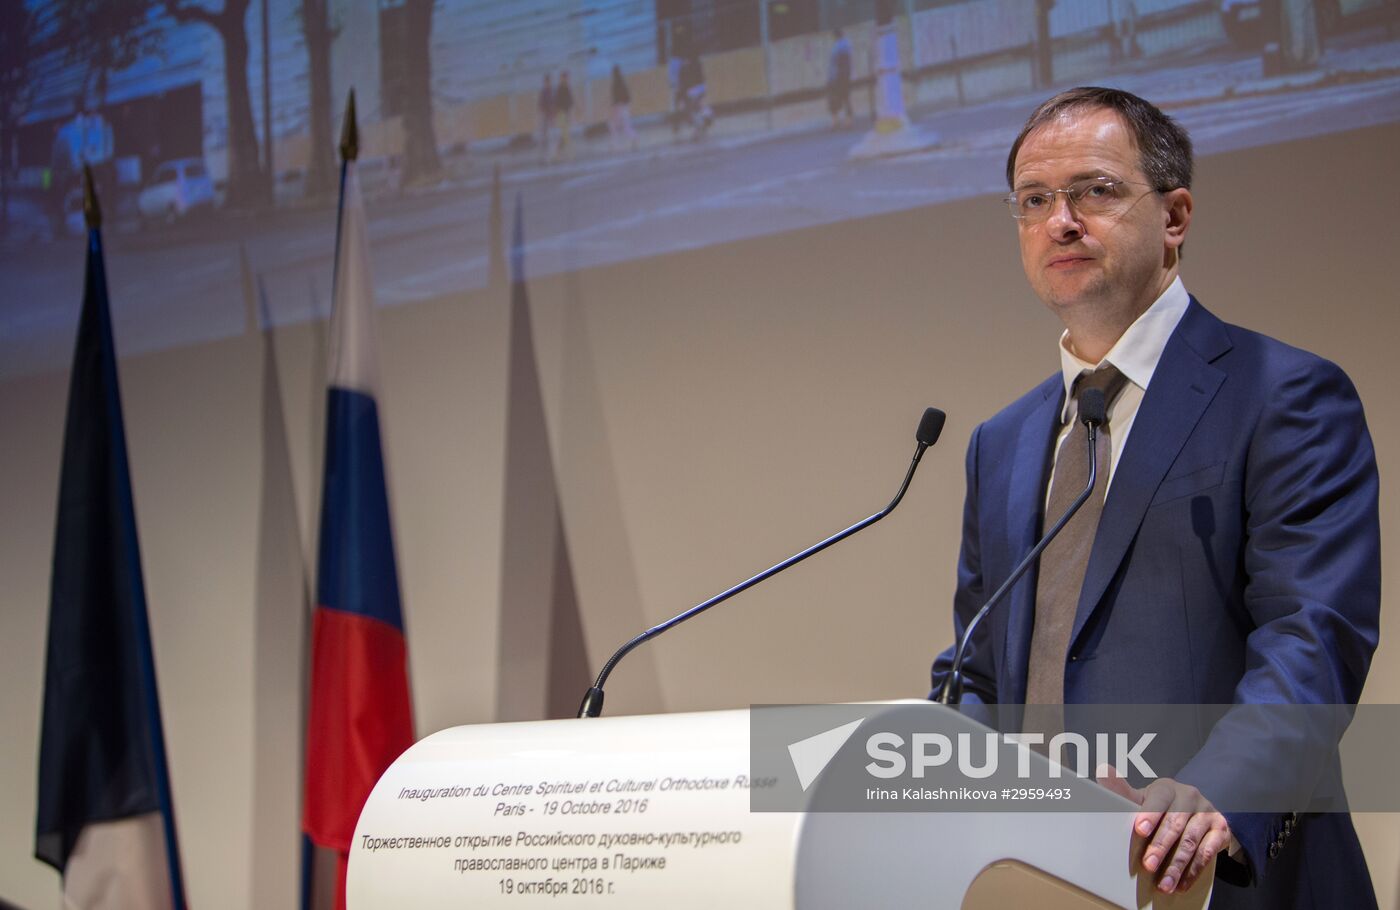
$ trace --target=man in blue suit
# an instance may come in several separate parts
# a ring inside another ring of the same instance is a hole
[[[955,608],[956,636],[1008,575],[1089,475],[1075,398],[1081,383],[1104,388],[1109,408],[1095,493],[1008,598],[976,629],[963,665],[967,702],[1011,704],[1356,704],[1378,639],[1380,572],[1377,469],[1361,405],[1350,379],[1327,360],[1219,320],[1186,292],[1179,274],[1181,251],[1191,220],[1191,145],[1184,130],[1154,106],[1126,92],[1085,87],[1056,95],[1033,113],[1009,153],[1007,175],[1025,272],[1035,292],[1064,323],[1060,371],[973,431],[967,458],[967,493]],[[1104,783],[1142,805],[1133,830],[1147,842],[1142,862],[1165,893],[1191,887],[1210,859],[1218,858],[1213,906],[1375,908],[1376,898],[1349,815],[1216,811],[1253,780],[1287,775],[1296,744],[1260,736],[1244,751],[1214,735],[1178,775],[1136,790],[1116,778]],[[934,690],[940,690],[952,659],[952,648],[933,664]]]

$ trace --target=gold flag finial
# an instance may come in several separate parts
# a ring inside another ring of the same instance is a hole
[[[349,91],[339,149],[343,161],[354,161],[358,155],[358,134],[356,118],[354,88]]]
[[[96,192],[94,178],[89,165],[84,164],[83,171],[83,208],[86,224],[89,229],[101,228],[101,211]]]

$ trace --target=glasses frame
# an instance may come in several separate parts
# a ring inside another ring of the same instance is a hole
[[[1083,214],[1083,209],[1073,190],[1078,189],[1081,197],[1095,186],[1102,186],[1111,189],[1118,186],[1142,187],[1150,193],[1163,192],[1149,184],[1104,176],[1076,180],[1071,186],[1057,189],[1036,189],[1035,194],[1049,196],[1049,204],[1043,207],[1045,215],[1033,217],[1021,212],[1018,192],[1013,192],[1001,197],[1001,202],[1007,206],[1012,218],[1019,223],[1038,224],[1049,218],[1054,208],[1055,197],[1063,194],[1067,204],[1073,208],[1076,213]]]

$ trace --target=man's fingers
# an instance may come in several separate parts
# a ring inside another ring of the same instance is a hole
[[[1178,841],[1190,818],[1191,814],[1179,811],[1168,811],[1162,817],[1156,828],[1156,832],[1144,855],[1143,864],[1148,871],[1157,872]]]
[[[1144,808],[1160,812],[1151,841],[1144,854],[1143,865],[1148,871],[1156,872],[1162,867],[1192,816],[1194,807],[1190,804],[1189,795],[1173,781],[1161,780],[1148,787]],[[1142,832],[1142,825],[1139,821],[1137,831]]]
[[[1159,827],[1163,815],[1172,804],[1174,789],[1171,785],[1162,786],[1155,784],[1148,786],[1142,793],[1142,797],[1139,801],[1144,809],[1136,817],[1134,824],[1134,833],[1145,838],[1151,836]]]
[[[1139,836],[1145,838],[1149,837],[1157,827],[1163,813],[1159,811],[1139,812],[1135,819],[1134,832]]]
[[[1195,883],[1213,858],[1227,849],[1229,841],[1229,830],[1227,825],[1221,824],[1210,829],[1206,834],[1178,887],[1179,892],[1189,890]]]
[[[1159,889],[1167,893],[1174,891],[1183,878],[1189,864],[1193,863],[1200,847],[1211,830],[1213,813],[1197,813],[1190,816],[1183,827],[1177,840],[1169,862],[1166,866],[1159,881]],[[1169,813],[1170,816],[1182,816],[1186,813]]]

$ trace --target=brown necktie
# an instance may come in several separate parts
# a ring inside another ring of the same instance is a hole
[[[1097,474],[1093,493],[1042,554],[1039,567],[1034,624],[1028,668],[1027,705],[1061,705],[1064,700],[1064,674],[1066,654],[1090,555],[1104,503],[1111,460],[1110,425],[1106,422],[1099,430],[1096,454]],[[1066,511],[1088,482],[1087,444],[1084,431],[1078,426],[1076,398],[1084,388],[1100,388],[1109,406],[1128,381],[1113,365],[1107,364],[1092,373],[1082,373],[1071,390],[1070,420],[1075,424],[1060,446],[1043,523],[1048,526]]]

